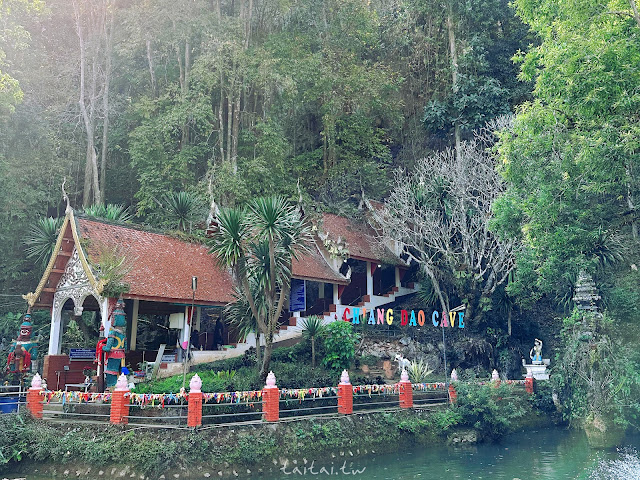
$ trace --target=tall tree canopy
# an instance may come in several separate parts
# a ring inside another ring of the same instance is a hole
[[[17,90],[12,87],[12,101],[3,101],[5,112],[14,111],[0,130],[1,179],[0,212],[13,223],[2,238],[13,247],[4,271],[23,278],[21,239],[29,230],[30,218],[56,216],[60,207],[59,186],[65,176],[73,205],[118,204],[129,206],[139,221],[165,225],[166,197],[183,192],[198,198],[201,204],[239,205],[254,197],[276,194],[291,198],[301,194],[340,213],[364,189],[369,197],[381,199],[391,190],[394,166],[410,166],[419,158],[453,143],[455,127],[465,133],[488,118],[512,108],[523,96],[509,58],[527,43],[526,30],[503,0],[471,0],[467,2],[420,2],[413,0],[305,0],[291,4],[274,0],[211,0],[138,2],[107,0],[48,0],[41,16],[31,14],[40,3],[34,0],[5,0],[1,11],[2,25],[19,25],[20,42],[4,42],[6,71],[21,85],[25,100],[16,105]],[[447,112],[442,118],[427,113],[436,104]],[[23,42],[29,36],[30,48],[17,49]],[[9,277],[2,272],[1,284]]]
[[[541,37],[541,44],[520,57],[522,78],[535,81],[535,100],[522,106],[513,127],[503,133],[499,149],[502,173],[511,186],[496,206],[496,227],[502,234],[522,241],[517,280],[510,288],[531,299],[532,290],[543,293],[571,283],[579,269],[595,270],[615,247],[617,235],[628,234],[637,242],[636,210],[638,179],[640,95],[637,67],[640,61],[640,29],[633,0],[629,1],[516,0],[518,15]]]

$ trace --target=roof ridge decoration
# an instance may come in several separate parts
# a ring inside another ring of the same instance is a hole
[[[96,279],[89,265],[77,231],[77,226],[74,214],[73,208],[69,205],[67,196],[67,206],[64,220],[59,232],[53,252],[45,270],[35,291],[22,296],[27,302],[29,307],[33,307],[40,296],[45,285],[54,267],[57,258],[61,250],[62,243],[67,227],[71,227],[73,241],[77,251],[80,262],[91,286],[99,296],[105,287],[105,281]]]
[[[324,219],[321,215],[315,222],[312,227],[312,232],[316,233],[317,237],[321,240],[323,247],[332,260],[340,260],[345,261],[349,256],[349,247],[347,241],[339,234],[337,239],[333,241],[328,231],[323,230]],[[317,244],[317,242],[314,242],[319,251],[321,251]]]

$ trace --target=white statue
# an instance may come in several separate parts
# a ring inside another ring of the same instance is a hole
[[[534,342],[534,346],[531,350],[530,353],[530,357],[532,361],[532,364],[537,365],[541,365],[543,362],[542,358],[542,354],[541,354],[543,342],[539,339],[536,338]]]

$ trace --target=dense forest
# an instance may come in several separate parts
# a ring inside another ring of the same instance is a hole
[[[194,224],[203,223],[212,205],[233,206],[262,195],[279,194],[321,210],[351,214],[363,195],[386,202],[395,217],[425,220],[401,224],[388,221],[388,232],[409,240],[429,282],[428,295],[448,307],[451,302],[468,301],[481,327],[492,318],[508,319],[511,334],[511,315],[543,305],[560,314],[571,311],[572,290],[580,271],[591,274],[602,291],[603,306],[629,325],[638,319],[640,304],[637,244],[640,24],[635,0],[516,0],[419,1],[415,0],[194,0],[190,2],[113,0],[6,0],[0,4],[0,235],[4,253],[0,261],[1,310],[22,310],[19,295],[32,289],[42,270],[32,236],[56,230],[46,219],[63,213],[61,186],[64,180],[73,206],[89,212],[119,204],[131,221],[168,229],[192,230]],[[171,214],[181,208],[190,219]]]
[[[225,0],[178,2],[11,0],[2,6],[3,41],[3,84],[0,153],[2,174],[0,181],[1,236],[7,255],[2,258],[1,291],[22,293],[28,290],[38,272],[25,259],[23,242],[37,219],[62,213],[61,185],[63,179],[76,209],[106,203],[127,205],[137,221],[167,227],[166,205],[172,192],[189,192],[206,207],[213,199],[220,205],[240,204],[257,195],[277,193],[297,199],[301,190],[307,201],[340,213],[355,206],[363,190],[369,198],[383,199],[392,187],[396,167],[411,168],[416,160],[470,136],[472,131],[494,117],[508,113],[531,96],[532,82],[520,81],[511,57],[537,41],[504,0],[448,2],[334,0],[322,1]]]

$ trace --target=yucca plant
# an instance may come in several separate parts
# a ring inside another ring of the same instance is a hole
[[[252,200],[246,209],[221,209],[217,219],[220,227],[211,240],[211,253],[217,256],[220,264],[232,268],[238,284],[265,339],[265,347],[260,376],[264,380],[268,372],[273,346],[273,340],[289,289],[291,277],[291,263],[299,251],[304,249],[310,238],[310,233],[296,206],[291,204],[283,197],[274,196]],[[259,302],[264,302],[265,309],[259,308]]]
[[[310,339],[312,348],[312,368],[315,368],[316,364],[315,359],[315,339],[322,335],[325,329],[325,325],[322,323],[322,319],[319,317],[314,315],[307,318],[302,321],[301,325],[303,329],[303,335],[305,339]]]
[[[101,204],[91,205],[92,206],[85,207],[83,211],[85,215],[112,221],[123,222],[129,221],[132,217],[128,207],[126,207],[122,204],[109,204],[105,205]]]
[[[49,217],[39,219],[31,228],[29,233],[24,241],[26,248],[27,257],[33,258],[44,267],[48,262],[53,253],[59,232],[65,218],[55,218]]]
[[[431,368],[430,370],[427,362],[417,361],[413,361],[410,365],[408,369],[408,373],[410,378],[413,383],[422,383],[426,382],[428,377],[433,371]]]
[[[193,224],[202,217],[203,209],[203,204],[198,196],[189,192],[172,192],[165,195],[164,200],[164,206],[170,226],[179,230],[191,233]]]
[[[256,337],[256,362],[259,367],[261,363],[261,350],[260,345],[262,336],[257,321],[251,312],[251,308],[241,289],[235,287],[233,295],[235,300],[225,307],[225,316],[229,321],[237,330],[240,339],[245,340],[250,333],[254,333]],[[259,298],[257,302],[257,307],[260,311],[264,311],[266,307]],[[256,296],[258,293],[258,289],[254,286],[252,290]]]

